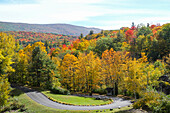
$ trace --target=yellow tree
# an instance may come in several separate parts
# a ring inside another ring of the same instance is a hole
[[[112,48],[109,50],[107,50],[103,52],[102,57],[102,63],[103,75],[105,76],[105,80],[106,86],[111,87],[115,87],[115,95],[119,94],[118,93],[118,87],[123,79],[125,67],[124,65],[124,63],[125,65],[129,58],[128,52],[122,52],[116,51],[118,52],[114,51]]]
[[[82,39],[78,46],[78,49],[82,51],[86,50],[89,45],[89,41],[84,39]]]
[[[29,81],[27,81],[28,73],[28,67],[29,65],[27,55],[23,52],[25,51],[21,50],[17,53],[19,53],[18,60],[16,63],[15,69],[16,71],[15,70],[13,77],[14,75],[13,81],[14,79],[16,83],[26,84],[25,83]]]
[[[14,71],[14,70],[11,65],[11,64],[15,63],[13,61],[14,55],[15,57],[16,44],[15,39],[10,35],[8,35],[4,33],[0,33],[0,48],[1,56],[3,57],[1,61],[0,68],[0,74],[4,74],[5,73]]]
[[[160,81],[157,80],[160,78],[163,74],[164,76],[165,70],[165,66],[163,62],[157,60],[154,64],[151,63],[146,65],[144,69],[145,77],[146,75],[147,86],[152,86],[150,87],[157,86],[158,86]]]
[[[76,80],[76,78],[75,74],[76,76],[75,72],[77,63],[77,57],[73,56],[75,55],[66,54],[64,57],[64,58],[60,67],[61,77],[61,82],[66,88],[71,90],[75,90],[76,84],[75,86],[76,82],[75,84]]]
[[[23,50],[25,55],[26,53],[28,60],[28,62],[31,62],[32,52],[36,47],[40,47],[41,51],[45,53],[47,53],[46,50],[46,46],[45,48],[44,43],[40,42],[35,42],[32,46],[30,45],[26,46]]]
[[[133,58],[129,59],[129,60],[126,64],[127,67],[125,68],[127,69],[126,72],[127,72],[125,76],[125,81],[126,89],[127,89],[132,92],[134,93],[135,97],[136,100],[136,93],[141,93],[139,92],[146,88],[147,82],[146,80],[147,78],[144,73],[144,69],[146,66],[147,57],[142,53],[142,57],[141,58],[137,60],[136,58],[132,59]]]
[[[61,85],[59,81],[60,73],[59,68],[61,63],[59,63],[63,60],[58,57],[52,57],[53,62],[55,63],[57,72],[56,71],[56,76],[53,77],[53,87],[59,87]],[[58,54],[57,52],[56,54]]]
[[[102,77],[100,73],[101,73],[101,62],[100,58],[95,55],[91,50],[90,53],[86,55],[81,53],[79,53],[78,60],[78,65],[79,69],[78,69],[77,73],[79,76],[79,81],[81,84],[81,86],[80,86],[83,91],[90,93],[90,95],[92,95],[92,91],[95,89],[99,88],[103,83],[102,82]]]
[[[9,91],[10,85],[7,78],[3,75],[1,75],[0,78],[0,110],[1,108],[2,107],[8,103],[9,96],[10,90]]]
[[[9,97],[9,91],[10,93],[9,86],[10,85],[7,78],[10,72],[14,72],[15,71],[12,67],[11,65],[14,63],[13,60],[14,57],[16,53],[16,48],[17,50],[15,39],[10,35],[8,35],[4,33],[0,33],[0,107],[4,106],[7,102]]]
[[[86,55],[82,53],[79,53],[77,64],[77,68],[76,72],[77,78],[77,86],[76,84],[77,88],[77,91],[80,91],[85,92],[86,91],[86,87],[88,83],[89,82],[85,80],[87,80],[86,68],[86,64],[88,60],[89,59],[85,59]]]

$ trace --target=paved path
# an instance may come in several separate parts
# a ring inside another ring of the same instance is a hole
[[[27,88],[23,87],[16,87],[15,85],[15,88],[21,89],[23,91],[33,100],[42,105],[49,107],[58,109],[71,110],[92,110],[107,109],[111,109],[121,107],[127,106],[131,104],[132,103],[128,100],[123,100],[120,98],[116,97],[112,97],[112,98],[114,101],[114,103],[108,105],[96,106],[79,106],[65,105],[54,102],[50,100],[43,94],[37,91],[31,90]]]

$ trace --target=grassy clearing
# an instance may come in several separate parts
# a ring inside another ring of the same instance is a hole
[[[42,91],[42,93],[49,97],[51,97],[57,101],[64,102],[64,103],[68,103],[76,105],[97,105],[106,104],[110,104],[108,103],[112,101],[109,100],[105,100],[107,101],[103,100],[97,100],[94,98],[79,97],[77,96],[66,95],[54,94],[50,93],[50,91]]]
[[[111,112],[109,109],[105,110],[80,110],[82,111],[78,110],[80,111],[75,110],[77,111],[73,110],[61,110],[48,107],[41,105],[37,103],[31,99],[25,94],[21,91],[17,89],[13,89],[13,94],[15,99],[16,98],[19,102],[20,104],[24,104],[27,109],[25,112],[28,113],[96,113],[98,111],[99,113],[99,111],[107,113],[124,113],[128,112],[126,110],[132,109],[132,107],[124,107],[120,109],[113,109]],[[12,113],[19,113],[16,111],[14,112]]]

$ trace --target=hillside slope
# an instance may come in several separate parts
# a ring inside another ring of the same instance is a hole
[[[88,34],[91,31],[89,30],[93,30],[95,34],[96,33],[97,33],[101,31],[101,29],[95,28],[90,28],[79,26],[72,25],[68,24],[32,24],[20,23],[4,22],[0,22],[0,31],[19,31],[36,32],[53,33],[68,35],[74,35],[79,36],[82,32],[84,36]]]

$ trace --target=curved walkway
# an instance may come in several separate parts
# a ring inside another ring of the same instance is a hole
[[[121,107],[127,106],[131,104],[132,103],[128,100],[123,100],[120,98],[116,97],[112,97],[112,98],[114,101],[114,103],[108,105],[96,106],[81,106],[65,105],[54,102],[50,100],[43,94],[37,91],[36,91],[23,87],[20,86],[20,87],[15,86],[15,88],[17,88],[21,90],[27,94],[27,96],[28,96],[33,100],[42,105],[53,108],[67,110],[92,110],[107,109],[111,109]]]

